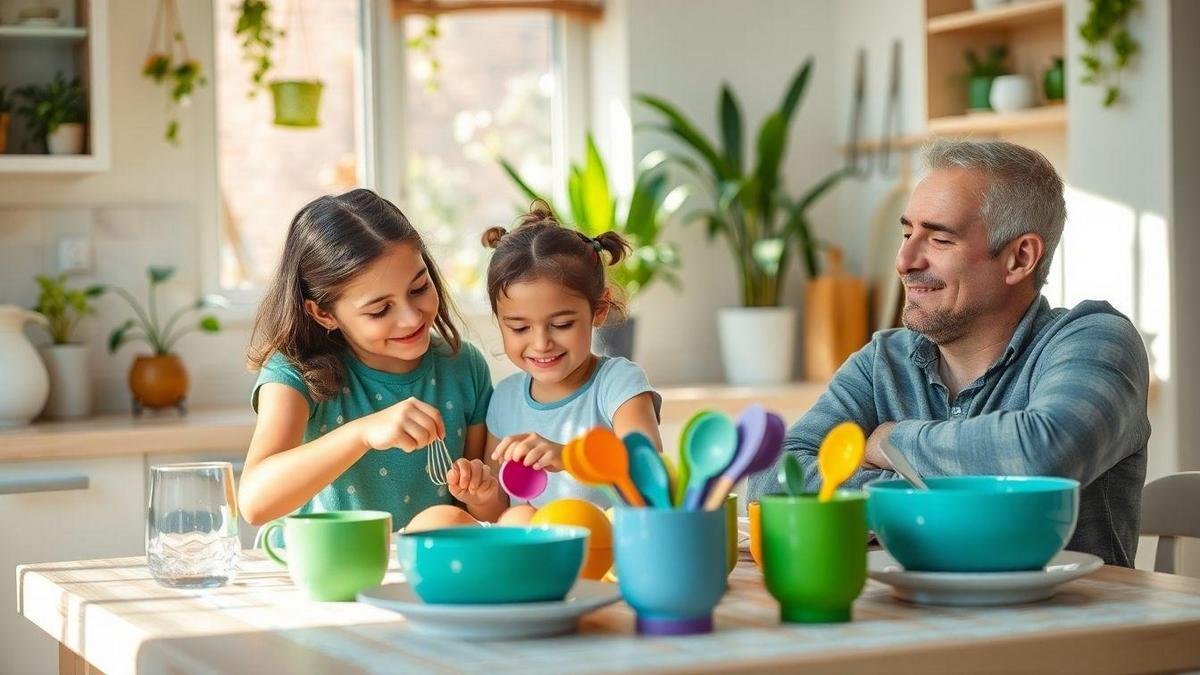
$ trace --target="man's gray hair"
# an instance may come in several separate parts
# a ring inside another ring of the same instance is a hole
[[[1035,271],[1035,283],[1039,287],[1045,284],[1053,256],[1061,237],[1066,217],[1062,180],[1048,160],[1039,152],[1016,144],[1000,141],[960,141],[940,140],[925,149],[925,163],[928,169],[959,168],[981,171],[987,175],[987,188],[982,200],[980,217],[988,229],[988,245],[990,254],[994,256],[1015,238],[1027,233],[1039,234],[1044,243],[1044,254]]]

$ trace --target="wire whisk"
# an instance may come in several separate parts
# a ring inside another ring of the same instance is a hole
[[[443,486],[447,484],[446,477],[447,472],[453,468],[454,460],[443,439],[437,438],[426,447],[427,453],[427,464],[426,469],[428,477],[434,485]]]

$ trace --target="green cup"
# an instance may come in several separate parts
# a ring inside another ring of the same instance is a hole
[[[269,523],[262,532],[262,546],[267,555],[280,565],[287,567],[294,583],[305,590],[311,599],[318,601],[353,601],[359,591],[380,585],[388,566],[391,526],[391,513],[378,511],[337,511],[294,515]],[[282,527],[286,558],[273,549],[270,543],[272,532]]]
[[[790,496],[782,495],[766,495],[761,498],[761,525],[763,544],[763,570],[767,589],[781,605],[781,621],[791,623],[825,623],[850,621],[852,604],[865,586],[867,559],[867,540],[866,495],[860,492],[837,492],[830,502],[820,503],[815,495]]]

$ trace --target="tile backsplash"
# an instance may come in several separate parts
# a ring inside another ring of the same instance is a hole
[[[37,297],[36,274],[58,274],[58,242],[65,237],[84,237],[90,243],[90,272],[71,276],[71,284],[81,286],[97,283],[120,286],[144,301],[148,287],[145,271],[148,265],[175,266],[176,276],[159,288],[159,311],[165,315],[201,295],[197,214],[191,205],[139,205],[0,208],[0,303],[32,307]],[[244,355],[250,332],[245,322],[228,325],[218,334],[191,334],[181,340],[178,349],[190,376],[189,406],[244,405],[254,378],[245,368]],[[96,300],[96,314],[82,321],[74,339],[89,346],[96,412],[128,411],[130,400],[125,379],[134,356],[144,347],[139,343],[126,345],[113,356],[107,352],[107,337],[112,328],[132,315],[132,311],[119,297],[110,293]],[[49,342],[42,329],[30,325],[26,331],[37,344]]]

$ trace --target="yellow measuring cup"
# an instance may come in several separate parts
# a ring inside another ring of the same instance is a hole
[[[818,467],[822,482],[818,497],[819,502],[826,502],[831,500],[838,486],[853,475],[862,465],[866,440],[862,430],[855,422],[843,422],[830,430],[821,443],[818,454]]]

